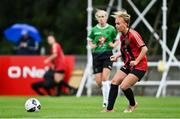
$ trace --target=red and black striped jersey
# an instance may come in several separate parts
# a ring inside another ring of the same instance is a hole
[[[129,65],[131,60],[132,61],[135,60],[139,55],[141,51],[141,48],[146,45],[145,44],[142,38],[139,33],[132,29],[129,29],[129,30],[126,35],[124,35],[122,34],[120,38],[121,44],[121,49],[122,59],[126,67],[131,68]],[[135,67],[135,69],[143,70],[146,71],[147,69],[147,56],[145,55],[142,59]]]

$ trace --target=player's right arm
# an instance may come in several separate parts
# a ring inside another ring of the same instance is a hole
[[[95,38],[93,31],[93,29],[87,39],[88,43],[89,46],[94,49],[95,47],[96,49],[97,45],[93,43],[93,39]]]
[[[96,44],[93,44],[92,41],[88,40],[88,44],[92,49],[93,47],[93,49],[97,47]]]

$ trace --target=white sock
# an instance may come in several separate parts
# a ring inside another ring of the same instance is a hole
[[[110,84],[109,81],[102,81],[102,89],[103,99],[103,103],[106,103],[107,105],[109,93],[110,88]]]

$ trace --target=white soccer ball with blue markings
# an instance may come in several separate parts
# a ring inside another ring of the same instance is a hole
[[[25,103],[25,108],[27,112],[36,112],[40,111],[41,107],[41,105],[38,99],[34,98],[29,98]]]

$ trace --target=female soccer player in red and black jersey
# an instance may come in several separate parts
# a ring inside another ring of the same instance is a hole
[[[57,91],[56,96],[60,96],[61,90],[60,92],[60,87],[63,86],[67,87],[70,91],[72,94],[72,91],[75,91],[75,89],[69,85],[64,81],[64,77],[66,72],[65,72],[66,70],[65,59],[63,51],[60,44],[58,43],[53,35],[49,35],[47,39],[48,43],[51,47],[51,52],[50,56],[45,59],[44,62],[45,64],[50,63],[51,63],[51,71],[50,69],[48,73],[47,71],[44,77],[45,78],[49,75],[50,71],[53,76],[48,77],[51,79],[46,79],[43,81],[37,82],[33,84],[32,83],[32,87],[39,95],[43,95],[43,93],[38,89],[42,87],[45,88],[48,94],[51,95],[50,91],[48,90],[52,88],[52,87],[56,87],[57,89]]]
[[[113,109],[115,101],[117,97],[118,91],[118,89],[119,85],[121,89],[124,93],[129,102],[129,103],[128,107],[124,110],[125,113],[134,111],[134,110],[137,106],[138,105],[134,98],[134,95],[130,87],[134,85],[137,82],[141,80],[141,79],[144,75],[147,69],[147,60],[146,53],[148,49],[145,44],[138,32],[134,30],[129,28],[130,16],[125,10],[117,12],[113,15],[115,18],[115,22],[117,31],[122,33],[121,38],[120,36],[121,46],[121,54],[117,55],[113,55],[109,58],[113,61],[116,61],[118,57],[122,57],[123,63],[124,61],[124,66],[119,70],[116,73],[113,78],[111,82],[111,86],[109,95],[108,104],[106,112],[110,112],[114,111]]]
[[[64,82],[64,77],[66,72],[64,71],[66,71],[65,58],[63,51],[60,44],[58,43],[53,35],[49,35],[47,39],[48,43],[51,47],[51,55],[46,59],[45,59],[44,63],[46,64],[50,62],[51,62],[52,66],[51,68],[54,70],[54,80],[51,85],[57,86],[58,90],[57,88],[57,94],[55,95],[59,96],[60,95],[60,91],[59,89],[61,85],[65,86],[71,90],[71,91],[75,89],[69,85],[68,84]]]
[[[47,63],[51,62],[52,63],[52,67],[55,71],[54,78],[55,78],[55,82],[59,83],[62,79],[63,81],[65,70],[65,65],[64,54],[62,49],[59,43],[57,43],[55,37],[51,35],[49,37],[48,35],[47,41],[48,39],[48,43],[51,47],[51,54],[47,59],[46,58],[44,62]]]

